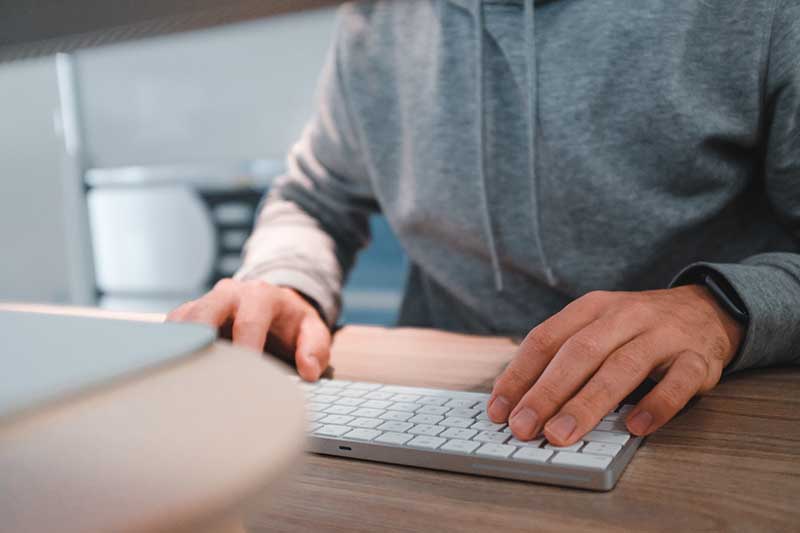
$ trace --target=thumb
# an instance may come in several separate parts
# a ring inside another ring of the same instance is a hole
[[[297,369],[301,377],[307,381],[316,381],[327,367],[330,359],[331,333],[326,325],[315,312],[309,314],[301,323],[297,339],[295,357]]]

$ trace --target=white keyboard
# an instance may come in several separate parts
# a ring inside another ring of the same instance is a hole
[[[301,383],[308,399],[309,452],[482,475],[577,487],[596,490],[611,490],[642,440],[628,433],[622,420],[631,405],[624,405],[611,412],[579,442],[567,447],[557,447],[542,439],[520,441],[513,437],[507,425],[492,423],[485,411],[489,394],[322,379],[316,383]]]

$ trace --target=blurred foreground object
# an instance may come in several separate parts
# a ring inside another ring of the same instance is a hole
[[[75,50],[81,48],[144,37],[195,29],[340,4],[338,0],[172,0],[153,2],[79,0],[70,2],[30,2],[26,0],[0,2],[0,62]]]
[[[0,306],[0,329],[6,340],[0,354],[3,373],[15,383],[0,394],[0,510],[3,530],[19,532],[180,531],[219,532],[242,531],[240,515],[247,504],[268,494],[299,464],[304,425],[302,394],[278,362],[224,343],[213,343],[214,332],[195,325],[153,323],[90,318],[73,309],[44,308],[48,313],[32,312],[33,306]]]

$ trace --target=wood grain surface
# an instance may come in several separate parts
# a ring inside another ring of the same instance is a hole
[[[261,501],[246,520],[251,531],[519,531],[523,530],[604,531],[641,530],[680,531],[800,531],[800,368],[778,368],[733,375],[645,442],[612,492],[601,493],[321,456],[308,456],[302,474],[278,496]],[[480,391],[489,391],[493,380],[514,352],[514,344],[508,339],[483,338],[425,330],[348,326],[336,335],[333,359],[335,378]]]

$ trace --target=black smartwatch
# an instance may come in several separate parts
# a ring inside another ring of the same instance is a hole
[[[731,285],[724,277],[716,275],[714,272],[707,272],[700,276],[700,283],[705,286],[714,297],[719,305],[724,309],[738,322],[743,325],[747,325],[749,321],[749,315],[741,299]]]

